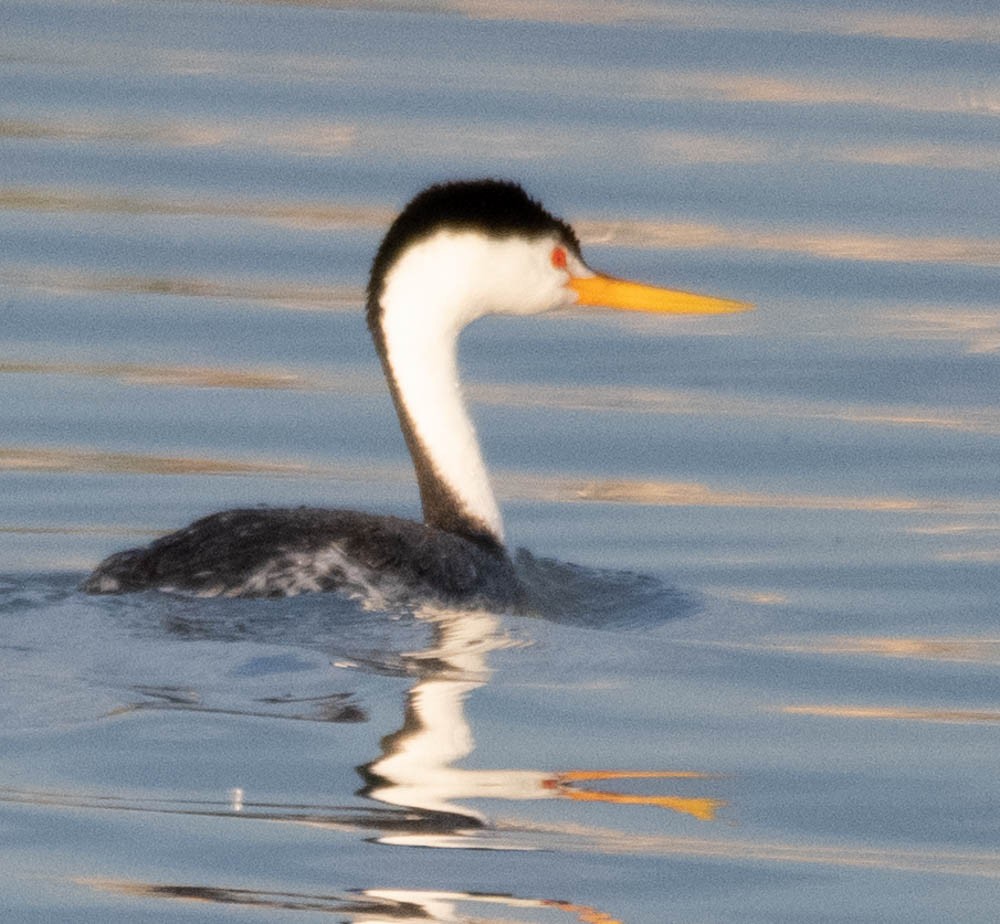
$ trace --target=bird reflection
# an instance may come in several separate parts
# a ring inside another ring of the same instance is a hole
[[[553,916],[546,915],[545,921],[575,921],[584,924],[624,924],[617,918],[592,906],[548,899],[519,898],[512,895],[407,889],[371,889],[336,893],[276,892],[252,889],[102,880],[90,880],[85,883],[93,888],[131,897],[165,899],[182,902],[251,907],[270,910],[323,912],[336,915],[343,924],[454,924],[471,920],[465,911],[502,908],[553,912]]]
[[[361,793],[380,802],[422,812],[425,818],[417,831],[396,831],[379,839],[384,843],[444,847],[487,846],[482,837],[466,840],[490,824],[484,814],[464,804],[465,800],[495,799],[512,800],[565,799],[668,809],[706,821],[714,818],[723,801],[711,798],[674,795],[644,795],[585,787],[586,783],[650,779],[704,779],[708,775],[692,771],[654,770],[637,771],[613,770],[465,769],[455,765],[473,752],[476,743],[464,710],[470,693],[488,683],[491,672],[486,659],[491,651],[512,644],[503,633],[498,616],[486,611],[426,610],[422,614],[433,626],[433,642],[427,650],[407,656],[419,678],[408,693],[402,728],[382,740],[382,756],[359,769],[367,784]],[[515,847],[505,838],[496,845],[504,850]],[[426,824],[432,816],[438,824]]]
[[[469,696],[490,680],[489,653],[515,643],[503,632],[500,618],[487,611],[423,611],[421,615],[432,627],[432,644],[405,657],[417,679],[407,694],[402,726],[381,741],[381,756],[358,769],[365,781],[363,795],[392,808],[366,812],[309,812],[299,816],[247,801],[243,790],[230,791],[229,816],[256,817],[320,825],[342,830],[374,830],[379,843],[410,846],[515,850],[539,849],[538,830],[518,842],[515,826],[492,826],[486,814],[465,804],[469,800],[532,800],[557,798],[669,810],[710,821],[723,803],[713,798],[638,794],[593,788],[591,784],[622,784],[631,779],[705,779],[707,775],[691,771],[556,770],[473,770],[457,766],[474,751],[475,739],[465,708]],[[89,886],[125,895],[183,902],[328,913],[349,924],[449,924],[514,913],[534,924],[624,924],[617,916],[587,904],[553,898],[482,892],[380,887],[311,892],[281,891],[213,885],[153,883],[91,880]]]

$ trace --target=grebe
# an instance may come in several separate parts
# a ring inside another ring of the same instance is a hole
[[[584,262],[575,232],[511,182],[480,180],[437,184],[418,194],[393,221],[375,256],[367,290],[367,319],[415,469],[423,510],[423,523],[362,512],[313,508],[232,510],[213,514],[142,547],[117,553],[101,562],[82,587],[93,594],[157,589],[211,596],[284,596],[306,591],[378,592],[392,599],[456,602],[479,599],[507,605],[518,599],[518,581],[504,542],[502,522],[472,424],[461,395],[457,369],[457,341],[462,328],[486,314],[528,315],[585,305],[653,312],[713,314],[744,310],[742,303],[638,284],[594,273]]]

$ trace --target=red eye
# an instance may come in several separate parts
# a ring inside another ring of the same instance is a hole
[[[567,266],[567,253],[565,249],[557,246],[552,251],[550,257],[551,263],[554,268],[562,270],[565,270]]]

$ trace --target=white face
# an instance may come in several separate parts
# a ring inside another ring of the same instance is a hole
[[[416,293],[422,306],[422,322],[434,326],[436,320],[442,327],[457,330],[479,317],[489,314],[531,315],[574,305],[577,296],[566,286],[571,277],[588,277],[594,274],[554,236],[492,238],[476,232],[441,231],[407,249],[386,275],[382,297],[383,306],[413,301]]]

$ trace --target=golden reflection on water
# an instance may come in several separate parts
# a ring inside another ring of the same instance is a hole
[[[886,405],[848,405],[834,402],[743,398],[700,391],[612,385],[575,386],[528,383],[471,383],[464,389],[474,403],[505,407],[691,416],[702,418],[729,417],[738,419],[831,420],[863,425],[938,429],[1000,436],[1000,410],[991,406],[943,409]],[[115,379],[127,384],[150,386],[264,389],[338,392],[352,396],[382,394],[385,390],[384,379],[373,369],[369,372],[341,369],[329,374],[309,374],[278,368],[259,368],[126,363],[95,363],[0,360],[0,374],[73,375]]]
[[[313,122],[288,124],[251,122],[231,123],[216,121],[202,123],[190,118],[171,122],[143,120],[127,121],[95,118],[84,120],[64,118],[33,121],[28,119],[0,120],[0,138],[19,140],[37,140],[108,143],[113,142],[135,145],[155,145],[158,149],[219,146],[270,149],[312,156],[337,156],[357,145],[357,125],[326,122]]]
[[[1000,639],[965,637],[874,637],[852,636],[823,636],[823,637],[788,640],[778,639],[755,647],[786,652],[813,654],[844,655],[867,655],[890,658],[986,663],[1000,664]]]
[[[692,31],[748,31],[791,35],[858,36],[905,41],[927,41],[989,45],[1000,44],[1000,31],[995,16],[958,10],[929,12],[838,7],[834,10],[823,7],[776,5],[772,7],[731,2],[707,4],[685,0],[665,4],[659,0],[620,0],[611,5],[604,0],[408,0],[404,5],[410,14],[451,14],[476,19],[634,27],[643,24]],[[216,56],[223,59],[213,69],[211,56],[174,52],[176,72],[197,74],[229,72],[236,54]],[[383,11],[386,4],[373,0],[258,0],[258,4],[303,6],[312,5]],[[295,73],[303,78],[323,76],[343,70],[346,66],[338,60],[327,60],[324,66],[297,65]],[[257,59],[280,62],[285,59],[257,52]],[[270,74],[274,68],[265,65],[261,70]]]
[[[759,606],[780,606],[788,603],[790,599],[786,593],[774,591],[750,590],[742,588],[720,587],[706,587],[706,591],[737,602],[753,604]]]
[[[916,141],[906,145],[884,144],[873,146],[862,145],[837,147],[831,152],[833,160],[853,163],[903,167],[933,168],[945,170],[975,170],[994,171],[1000,168],[1000,150],[986,146],[968,146],[956,143]]]
[[[604,479],[600,480],[569,482],[564,480],[559,486],[558,494],[584,500],[662,506],[734,507],[812,510],[850,510],[880,512],[912,512],[932,509],[937,503],[904,498],[862,497],[839,497],[815,495],[789,495],[783,494],[717,490],[701,483]]]
[[[0,139],[154,145],[158,150],[206,147],[266,151],[276,155],[326,158],[398,150],[410,157],[433,157],[448,149],[461,150],[465,161],[488,157],[502,146],[512,161],[582,158],[602,139],[583,136],[575,129],[505,123],[475,125],[428,124],[426,120],[364,125],[313,120],[248,123],[199,122],[191,118],[174,122],[105,120],[76,121],[64,118],[0,120]],[[1000,167],[1000,152],[989,146],[943,141],[869,145],[797,139],[795,144],[758,136],[735,137],[717,133],[660,129],[634,131],[629,148],[640,160],[657,165],[764,164],[859,164],[943,170],[994,171]],[[385,227],[394,215],[387,209],[301,203],[286,218],[272,212],[268,219],[301,227]],[[7,207],[22,208],[37,200],[40,211],[52,210],[60,198],[65,211],[81,210],[87,194],[64,192],[47,197],[42,190],[15,190],[0,191],[0,199]],[[173,208],[161,206],[153,214],[178,214],[185,206],[190,213],[259,218],[236,204],[218,203],[206,212],[195,203],[178,204]],[[128,205],[127,200],[117,197],[113,213]],[[94,206],[103,197],[89,193]]]
[[[1000,311],[980,311],[958,310],[950,306],[943,306],[939,309],[902,312],[891,314],[883,320],[885,335],[898,339],[952,342],[956,341],[964,343],[967,352],[971,354],[986,354],[1000,351]]]
[[[95,536],[152,537],[159,535],[163,532],[158,530],[124,527],[120,526],[81,526],[69,525],[47,526],[34,526],[4,525],[0,524],[0,534],[13,535],[78,535]],[[92,568],[92,561],[80,562],[80,567]]]
[[[131,363],[55,363],[0,361],[0,374],[24,374],[69,375],[114,379],[124,384],[174,387],[300,390],[310,386],[302,376],[286,371],[251,370],[231,368],[154,365]]]
[[[854,105],[866,105],[898,112],[960,112],[990,117],[1000,110],[1000,94],[992,87],[979,89],[974,97],[965,95],[944,83],[908,83],[903,87],[887,83],[873,83],[861,78],[844,78],[842,74],[835,81],[826,77],[782,76],[735,71],[682,71],[678,72],[660,71],[649,74],[651,95],[666,100],[701,99],[734,103],[759,103],[785,105],[808,105],[812,107]]]
[[[851,705],[818,704],[783,707],[781,711],[787,714],[829,718],[839,718],[873,720],[894,720],[898,721],[958,724],[993,724],[1000,723],[1000,711],[920,708],[914,707],[882,707]]]
[[[552,848],[569,851],[593,849],[599,845],[601,851],[608,854],[712,858],[738,862],[825,866],[837,868],[952,875],[1000,881],[1000,855],[995,851],[916,850],[872,847],[862,844],[835,846],[820,844],[769,842],[752,836],[744,840],[734,835],[731,839],[640,834],[586,826],[565,824],[557,826],[519,825],[518,830],[547,834]]]
[[[984,45],[1000,44],[1000,29],[994,16],[964,12],[881,10],[839,7],[832,11],[819,7],[776,5],[772,8],[734,3],[673,2],[664,4],[658,0],[620,0],[612,5],[602,0],[410,0],[404,5],[413,14],[454,14],[474,19],[599,25],[607,27],[622,26],[633,28],[640,24],[695,31],[765,31],[778,34],[813,34],[825,36],[859,36],[906,41],[928,41]],[[191,57],[177,52],[176,68],[185,73],[215,73],[208,56]],[[339,0],[334,7],[381,11],[386,5],[375,0]],[[339,61],[329,61],[324,68],[297,67],[303,77],[320,76],[344,69]],[[316,0],[260,0],[266,4],[299,6]],[[230,64],[222,63],[216,66],[228,72]]]
[[[237,300],[290,310],[333,310],[356,309],[363,303],[363,293],[360,287],[344,286],[318,286],[295,283],[168,276],[142,276],[63,270],[50,267],[0,267],[0,280],[8,285],[59,294],[85,292]]]
[[[243,198],[237,199],[216,199],[177,195],[167,198],[91,190],[26,187],[0,188],[0,209],[40,212],[170,216],[194,216],[267,222],[319,231],[339,229],[384,231],[396,214],[394,210],[369,204],[324,203]]]
[[[806,256],[835,261],[913,263],[951,263],[988,266],[1000,265],[1000,240],[988,238],[938,237],[906,237],[895,235],[849,233],[820,228],[797,228],[785,231],[765,229],[740,229],[706,223],[685,221],[600,220],[584,219],[573,223],[583,242],[661,250],[713,250],[718,249]]]
[[[856,142],[839,144],[826,139],[813,145],[806,141],[797,140],[793,146],[786,141],[755,137],[741,137],[695,132],[662,131],[637,138],[638,151],[647,159],[659,164],[715,164],[772,165],[784,163],[864,164],[891,167],[917,167],[926,169],[988,171],[1000,170],[1000,151],[987,147],[963,144],[959,142],[926,142],[903,145],[888,143],[866,146]]]
[[[958,12],[954,14],[837,8],[775,6],[772,10],[758,4],[673,2],[666,4],[652,0],[628,0],[611,4],[597,0],[453,0],[429,0],[416,6],[427,11],[444,9],[476,18],[599,24],[609,26],[617,24],[633,27],[639,22],[689,30],[763,30],[780,34],[809,34],[851,36],[866,36],[904,40],[966,42],[978,44],[1000,44],[1000,30],[995,17]],[[352,6],[371,7],[370,1],[354,0]],[[279,3],[290,0],[268,0]]]
[[[1000,548],[979,548],[965,550],[937,552],[935,558],[940,561],[953,562],[1000,563]]]
[[[0,471],[54,471],[79,473],[102,472],[117,472],[134,474],[201,475],[263,474],[270,475],[303,475],[311,472],[308,466],[294,463],[275,463],[206,458],[143,455],[131,453],[118,453],[84,449],[0,447]]]
[[[980,502],[946,499],[802,495],[717,489],[701,483],[657,480],[596,479],[506,471],[497,473],[495,480],[498,492],[503,499],[532,500],[559,503],[584,501],[670,507],[678,506],[889,513],[971,515],[1000,515],[1000,507]],[[298,462],[154,455],[111,452],[80,448],[0,447],[0,471],[50,471],[72,473],[110,472],[155,475],[232,475],[334,478],[354,482],[410,483],[413,472],[408,464],[380,465],[370,463],[314,464]],[[957,554],[963,557],[982,555],[982,550]],[[984,560],[992,560],[992,549]]]
[[[795,228],[777,231],[772,228],[742,228],[685,220],[606,219],[573,217],[573,223],[583,243],[667,251],[720,250],[804,256],[833,261],[963,264],[981,266],[1000,266],[1000,239],[957,237],[907,237],[899,235],[850,233],[827,228]],[[313,230],[347,229],[384,230],[395,212],[382,206],[258,200],[161,199],[70,189],[0,188],[0,209],[45,212],[88,212],[133,215],[198,216],[272,222]]]

